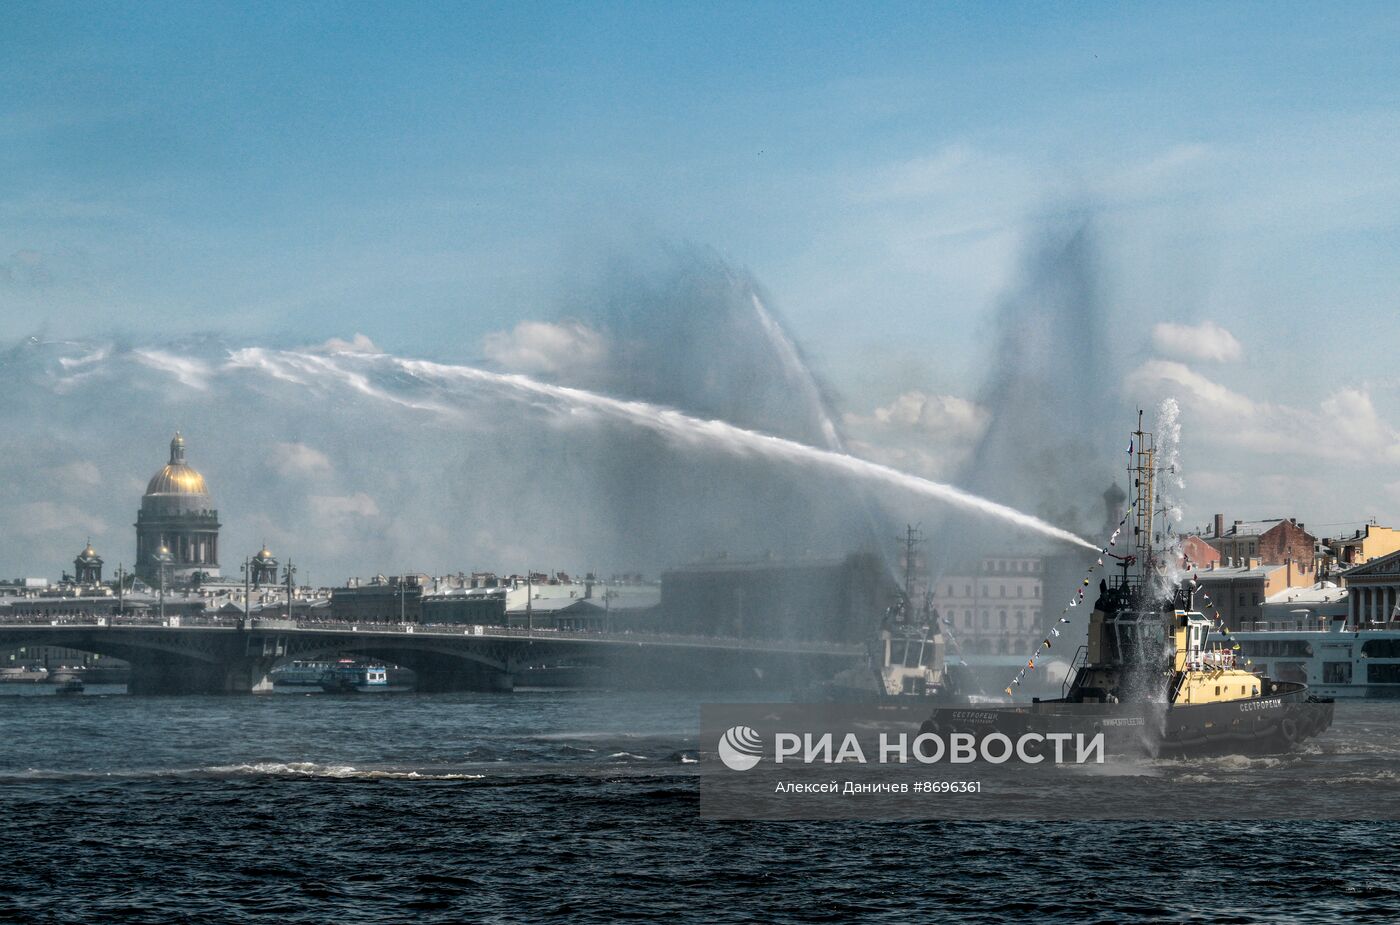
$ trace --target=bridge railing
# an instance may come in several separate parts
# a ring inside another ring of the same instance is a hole
[[[12,614],[0,615],[0,626],[140,626],[163,627],[237,627],[239,619],[216,615],[170,615],[163,618],[141,614],[71,614]]]
[[[254,617],[248,622],[251,629],[380,634],[416,634],[494,638],[552,640],[608,641],[620,643],[679,645],[732,648],[774,648],[791,651],[828,652],[844,655],[860,648],[857,644],[818,640],[771,639],[689,634],[590,631],[544,627],[519,627],[472,624],[432,624],[266,618]],[[18,614],[0,615],[0,626],[206,628],[237,629],[244,623],[241,615],[194,615],[104,614]]]
[[[763,647],[770,646],[842,653],[856,648],[856,644],[816,640],[794,640],[686,634],[616,632],[558,629],[547,627],[532,628],[477,624],[411,624],[352,621],[297,621],[297,629],[327,631],[350,631],[372,633],[398,633],[550,640],[559,639],[628,642],[639,644],[658,644],[720,645],[729,648],[745,645]]]

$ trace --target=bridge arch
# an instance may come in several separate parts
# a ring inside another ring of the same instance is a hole
[[[230,640],[206,636],[184,636],[161,631],[124,628],[116,631],[102,627],[56,627],[40,625],[0,627],[0,647],[55,646],[123,660],[131,666],[128,690],[133,693],[217,693],[240,689],[241,682],[237,675],[239,665],[231,664],[230,656],[235,654]]]

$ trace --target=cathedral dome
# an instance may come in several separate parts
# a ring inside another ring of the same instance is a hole
[[[199,472],[185,463],[185,444],[182,436],[177,432],[170,445],[171,454],[169,463],[153,476],[147,486],[146,495],[193,495],[208,496],[208,491],[204,478]]]
[[[186,463],[184,438],[177,432],[170,444],[169,462],[149,482],[138,512],[136,524],[138,575],[151,584],[168,580],[177,582],[196,582],[219,576],[218,535],[220,525],[203,476]]]

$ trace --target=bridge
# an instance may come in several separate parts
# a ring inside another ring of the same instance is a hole
[[[130,692],[147,694],[271,692],[273,667],[283,660],[358,655],[410,668],[417,674],[419,691],[511,690],[529,666],[564,662],[603,666],[619,683],[647,686],[702,686],[708,684],[756,687],[798,684],[835,673],[865,655],[863,646],[851,644],[656,634],[573,631],[475,625],[355,623],[202,616],[161,618],[129,615],[75,615],[58,617],[16,616],[0,621],[0,648],[40,645],[61,646],[122,659],[131,664]]]

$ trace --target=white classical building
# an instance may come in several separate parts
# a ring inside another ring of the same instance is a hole
[[[1355,627],[1389,623],[1395,620],[1400,602],[1400,550],[1371,560],[1343,572],[1341,576],[1347,586],[1349,605],[1348,616],[1350,625]]]

